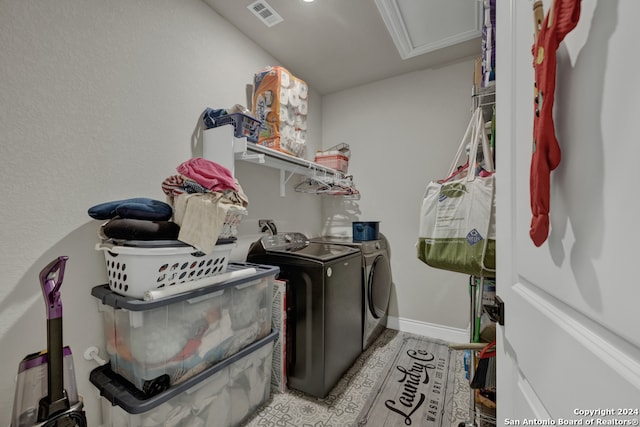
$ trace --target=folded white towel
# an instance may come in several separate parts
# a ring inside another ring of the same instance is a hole
[[[211,253],[222,230],[227,212],[231,204],[223,201],[223,194],[218,192],[206,193],[182,194],[175,198],[174,215],[174,220],[180,227],[178,239],[183,242],[193,246],[199,250],[207,254]]]

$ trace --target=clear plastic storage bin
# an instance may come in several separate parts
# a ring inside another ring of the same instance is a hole
[[[336,152],[335,154],[315,154],[314,162],[323,166],[331,168],[339,171],[343,173],[347,173],[348,167],[349,158],[343,155]]]
[[[273,344],[278,335],[277,330],[233,356],[203,371],[181,384],[170,388],[162,393],[147,399],[142,398],[106,366],[94,369],[90,375],[90,380],[100,391],[102,403],[103,425],[107,427],[163,427],[167,426],[230,427],[238,426],[269,399]]]
[[[107,284],[92,288],[92,295],[100,300],[99,309],[103,314],[106,348],[113,371],[122,376],[145,395],[152,396],[173,385],[183,382],[219,361],[229,357],[255,341],[269,334],[271,327],[272,308],[271,299],[273,282],[279,271],[278,267],[246,263],[229,263],[228,270],[237,272],[250,268],[256,269],[252,275],[154,300],[146,301],[120,295],[111,291]]]

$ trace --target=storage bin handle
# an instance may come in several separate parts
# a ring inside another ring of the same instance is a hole
[[[191,298],[192,299],[187,299],[186,302],[190,304],[195,304],[208,299],[220,296],[224,293],[224,289],[222,290],[221,290],[197,297]]]
[[[241,290],[260,283],[262,279],[258,279],[256,280],[245,283],[240,284],[235,286],[235,287],[237,290]]]

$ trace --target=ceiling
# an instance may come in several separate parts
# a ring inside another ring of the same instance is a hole
[[[481,50],[478,0],[319,0],[309,3],[298,0],[266,0],[268,6],[284,19],[269,28],[248,7],[256,0],[202,0],[209,6],[276,59],[280,63],[264,65],[282,65],[323,95],[413,71],[435,67],[466,57],[480,55]],[[460,37],[449,33],[469,24],[469,15],[466,11],[467,6],[471,9],[473,33],[465,33]],[[397,47],[391,34],[409,44],[409,48]],[[426,35],[437,40],[413,42]],[[384,23],[396,22],[395,29]],[[384,17],[379,10],[384,10]]]

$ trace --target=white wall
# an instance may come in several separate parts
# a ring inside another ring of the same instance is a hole
[[[61,254],[70,256],[62,291],[64,310],[64,340],[73,350],[80,395],[84,396],[90,426],[100,424],[97,390],[87,380],[93,365],[81,357],[86,347],[103,343],[102,323],[90,287],[106,282],[104,259],[95,249],[98,223],[87,216],[87,209],[97,203],[137,196],[164,199],[160,184],[183,161],[201,153],[198,119],[206,106],[223,107],[246,102],[245,85],[252,82],[253,73],[276,62],[199,0],[162,0],[60,1],[10,0],[0,2],[0,178],[4,186],[0,236],[0,270],[3,276],[0,294],[0,425],[9,426],[18,363],[24,355],[46,348],[45,308],[37,277],[44,265]],[[278,172],[248,164],[238,164],[236,174],[250,199],[250,215],[244,233],[257,233],[257,217],[281,219],[287,227],[317,234],[320,222],[320,200],[288,190],[286,198],[279,198]],[[320,141],[320,97],[311,91],[310,141]]]
[[[380,230],[389,239],[392,250],[392,272],[395,286],[390,309],[390,316],[398,318],[401,324],[408,320],[460,329],[467,327],[469,302],[467,290],[468,276],[434,269],[417,260],[415,244],[418,237],[419,213],[426,184],[431,180],[445,177],[470,118],[473,59],[467,59],[437,68],[406,74],[323,97],[322,119],[323,143],[326,148],[343,141],[350,145],[352,154],[348,169],[362,195],[359,201],[328,200],[324,205],[324,224],[331,224],[331,218],[381,221]]]

